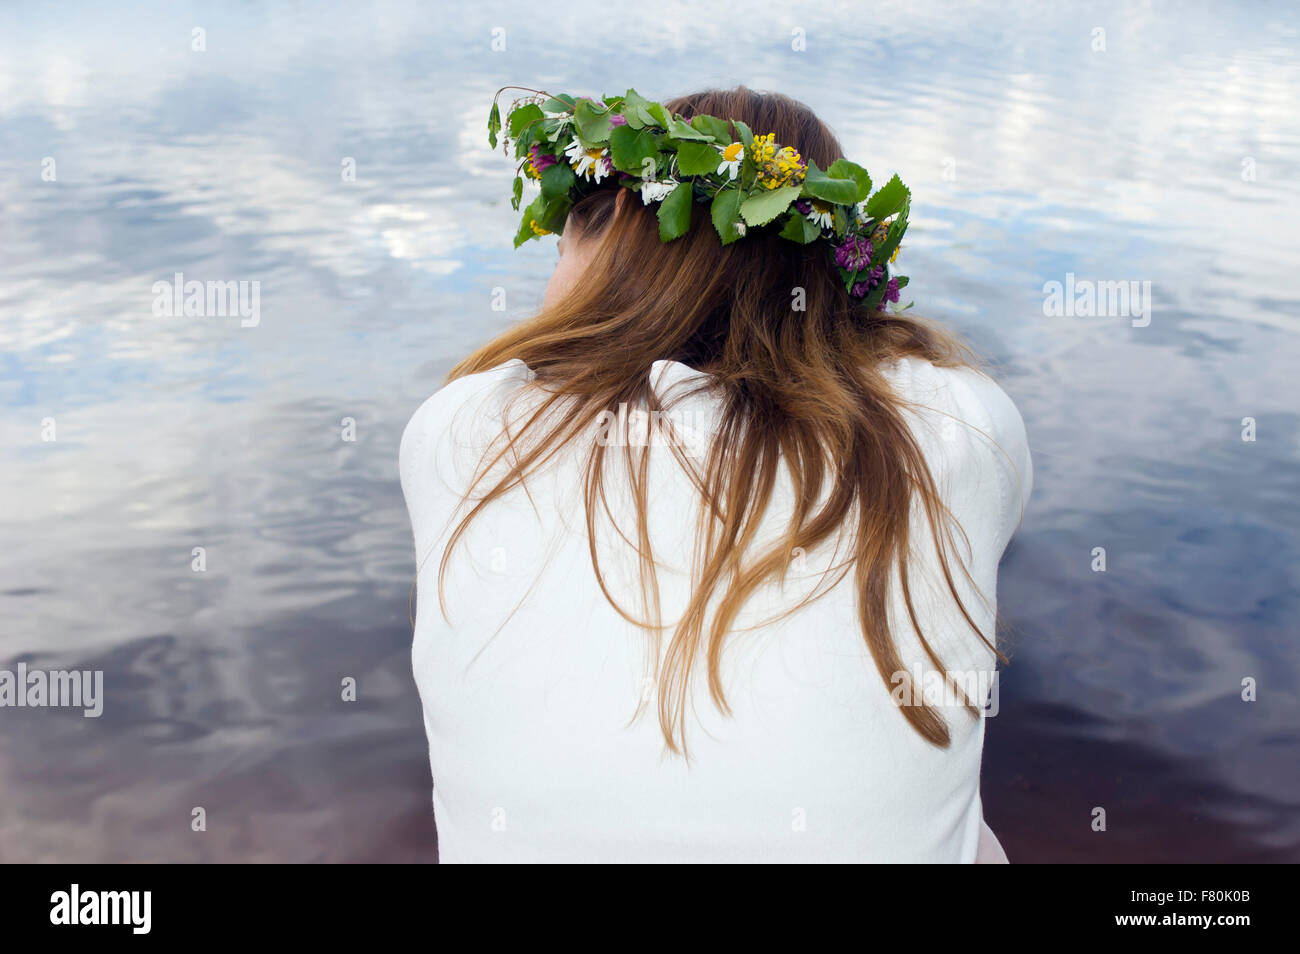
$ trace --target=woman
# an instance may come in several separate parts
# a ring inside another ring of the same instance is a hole
[[[833,133],[803,104],[739,87],[652,104],[633,92],[601,102],[543,95],[516,105],[507,122],[524,175],[541,183],[515,242],[558,231],[560,256],[538,315],[496,337],[453,368],[449,382],[416,412],[402,437],[401,473],[420,563],[413,659],[429,743],[441,861],[1005,861],[982,816],[979,781],[985,699],[998,656],[994,636],[997,563],[1017,526],[1032,483],[1026,436],[1017,408],[946,330],[888,308],[902,282],[886,273],[907,222],[907,191],[896,179],[874,193],[865,170],[845,160]]]

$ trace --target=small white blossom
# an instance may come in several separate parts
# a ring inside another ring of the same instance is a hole
[[[833,227],[833,217],[829,207],[820,210],[817,203],[813,203],[810,212],[806,214],[806,218],[814,224],[824,229]]]
[[[640,192],[644,205],[648,205],[654,202],[662,201],[676,188],[679,183],[670,177],[662,181],[646,180],[642,182]]]
[[[609,168],[607,157],[607,150],[603,147],[589,149],[583,146],[579,139],[575,136],[565,151],[565,155],[577,175],[599,183],[608,174]]]

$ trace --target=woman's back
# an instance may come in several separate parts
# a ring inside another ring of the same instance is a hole
[[[722,715],[698,680],[688,710],[689,761],[666,755],[655,708],[651,633],[620,615],[597,583],[582,493],[588,446],[572,440],[543,468],[493,502],[471,522],[449,560],[444,585],[447,619],[439,612],[438,568],[483,454],[506,426],[524,419],[542,394],[526,365],[517,360],[453,381],[419,408],[403,435],[400,467],[420,565],[413,662],[428,735],[442,861],[973,861],[982,830],[979,778],[984,723],[952,700],[940,709],[952,735],[946,749],[928,742],[908,723],[864,642],[852,572],[818,598],[802,604],[846,557],[831,544],[796,556],[785,582],[761,586],[747,601],[725,644],[720,670],[731,715]],[[993,633],[997,564],[1018,523],[1032,481],[1023,421],[995,382],[970,368],[938,368],[919,358],[903,358],[882,370],[899,398],[917,405],[905,415],[944,504],[960,526],[958,556],[971,576],[953,572],[963,603],[982,632]],[[668,446],[651,449],[645,520],[656,558],[662,619],[671,624],[687,604],[700,494]],[[913,510],[909,580],[920,627],[948,670],[979,699],[995,666],[994,654],[971,631],[948,593],[923,510]],[[634,550],[613,527],[636,540],[636,499],[614,480],[606,485],[610,513],[595,524],[601,571],[610,596],[635,616],[641,607],[640,569]],[[714,392],[687,393],[709,378],[679,362],[656,361],[650,372],[655,392],[672,405],[672,428],[687,453],[706,453],[721,409]],[[933,672],[895,587],[890,598],[891,631],[915,687],[930,685]],[[762,542],[778,541],[789,522],[795,494],[783,472],[763,521]]]

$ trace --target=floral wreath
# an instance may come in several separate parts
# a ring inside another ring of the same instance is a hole
[[[494,97],[488,123],[490,145],[495,148],[503,126],[498,100],[506,89],[530,94],[513,102],[506,116],[506,152],[512,139],[517,166],[511,206],[518,211],[526,178],[539,184],[541,192],[526,208],[513,245],[551,233],[561,233],[574,202],[611,176],[640,195],[645,206],[657,203],[660,240],[670,242],[689,230],[693,205],[709,203],[711,221],[723,245],[736,241],[753,228],[780,225],[780,236],[800,244],[825,242],[848,294],[870,310],[896,303],[909,278],[890,273],[909,220],[910,192],[896,174],[872,195],[872,181],[864,167],[840,158],[823,171],[792,148],[775,143],[773,134],[755,135],[744,122],[697,114],[689,121],[629,89],[625,95],[594,99],[505,86]]]

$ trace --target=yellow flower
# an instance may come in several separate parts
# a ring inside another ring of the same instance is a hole
[[[775,161],[778,171],[784,181],[797,184],[803,181],[806,175],[806,167],[799,153],[791,147],[784,147],[776,154]]]
[[[774,142],[774,133],[755,137],[751,146],[751,155],[756,166],[757,180],[764,188],[771,189],[801,183],[806,175],[806,166],[798,152],[791,147],[777,148]]]
[[[552,234],[551,231],[543,228],[534,220],[530,220],[530,226],[535,235],[542,236]]]
[[[770,161],[774,156],[776,149],[774,142],[774,134],[769,134],[754,137],[750,148],[752,160],[757,164],[761,164]]]

